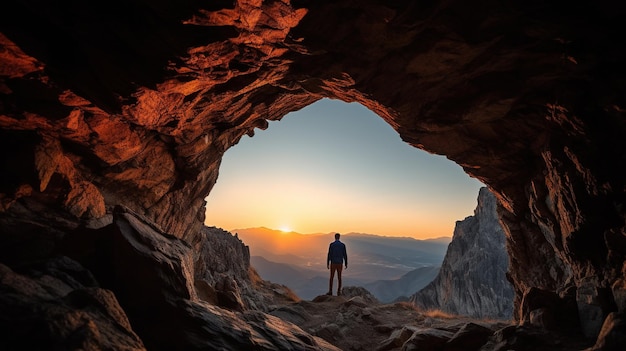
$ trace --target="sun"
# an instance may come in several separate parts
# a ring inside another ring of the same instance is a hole
[[[279,229],[281,232],[286,233],[290,232],[292,231],[290,227],[288,226],[281,226]]]

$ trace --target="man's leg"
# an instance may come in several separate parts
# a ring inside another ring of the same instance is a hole
[[[335,268],[333,264],[331,264],[330,271],[329,288],[327,295],[332,295],[333,281],[334,280]]]
[[[340,296],[342,293],[342,264],[338,264],[337,271],[338,283],[337,296]]]

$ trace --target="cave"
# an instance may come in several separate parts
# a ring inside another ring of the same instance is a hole
[[[72,335],[47,322],[62,315],[66,324],[77,323],[90,303],[106,307],[106,318],[100,313],[88,324],[122,330],[118,345],[141,345],[138,334],[149,349],[180,349],[173,340],[188,340],[187,350],[203,335],[226,344],[242,341],[245,320],[209,304],[227,291],[196,262],[209,259],[238,271],[245,281],[245,246],[226,245],[242,262],[198,249],[208,236],[204,227],[204,199],[216,182],[222,154],[242,137],[322,98],[360,103],[379,115],[410,145],[450,159],[488,187],[498,198],[498,212],[506,233],[510,261],[509,280],[514,285],[516,322],[529,321],[533,298],[544,293],[555,298],[576,329],[602,347],[625,333],[623,320],[626,309],[626,226],[624,169],[626,158],[626,56],[623,34],[626,5],[616,1],[593,3],[554,1],[498,2],[426,1],[312,1],[306,0],[166,1],[59,1],[26,0],[0,6],[0,140],[2,167],[0,231],[3,349],[16,340],[30,340],[34,349],[51,340],[66,346],[94,330],[85,327]],[[206,313],[242,334],[229,334],[199,322]],[[149,321],[159,318],[174,319],[173,337],[164,339],[160,327]],[[150,252],[158,252],[158,273],[148,274],[155,265],[146,259]],[[137,238],[137,232],[161,233],[149,240]],[[149,276],[139,285],[133,277],[134,270]],[[244,312],[248,321],[263,318],[251,310]],[[51,275],[65,283],[44,285]],[[146,255],[130,257],[131,247]],[[151,303],[164,308],[150,310]]]

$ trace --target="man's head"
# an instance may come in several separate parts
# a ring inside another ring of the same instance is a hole
[[[335,240],[339,240],[340,238],[340,233],[335,233]]]

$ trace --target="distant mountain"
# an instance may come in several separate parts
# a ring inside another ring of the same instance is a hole
[[[250,263],[264,280],[268,280],[274,282],[303,282],[316,276],[320,275],[320,272],[284,263],[279,263],[268,260],[261,256],[251,256]],[[296,286],[297,284],[290,283]]]
[[[496,197],[484,187],[479,190],[478,202],[474,216],[470,216],[456,224],[453,237],[438,276],[424,288],[411,297],[411,301],[419,307],[426,309],[440,309],[449,313],[464,315],[480,318],[490,318],[511,319],[513,309],[513,288],[506,278],[506,273],[508,269],[508,256],[505,245],[505,234],[499,222],[496,210]]]
[[[440,239],[418,240],[411,238],[385,237],[368,234],[350,233],[345,236],[350,244],[350,249],[360,255],[364,256],[370,262],[375,261],[382,264],[386,262],[390,262],[412,268],[416,268],[424,266],[440,266],[451,238],[446,241]]]
[[[408,300],[411,295],[420,290],[431,282],[437,275],[440,269],[439,267],[432,266],[428,267],[421,267],[407,273],[398,279],[394,280],[381,280],[363,285],[363,287],[373,294],[378,300],[384,303],[389,303],[401,298]]]
[[[349,268],[343,272],[343,286],[369,286],[377,292],[371,292],[382,301],[392,300],[401,296],[407,296],[419,290],[436,276],[432,269],[440,266],[451,238],[442,238],[422,240],[357,233],[342,234],[341,240],[346,244],[349,258]],[[329,272],[326,267],[326,257],[328,246],[334,239],[334,233],[324,234],[311,234],[287,233],[266,228],[233,229],[233,232],[249,247],[251,255],[251,264],[258,272],[263,279],[288,286],[302,299],[311,299],[327,291]],[[386,291],[385,284],[389,287]]]

